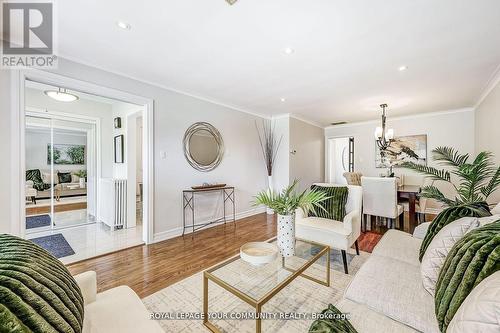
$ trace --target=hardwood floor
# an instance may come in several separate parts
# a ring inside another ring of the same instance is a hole
[[[87,208],[87,203],[85,202],[81,202],[77,203],[73,203],[59,204],[54,206],[54,211],[56,212],[60,212],[76,210],[85,209]],[[27,216],[31,215],[46,214],[50,213],[50,206],[43,206],[39,207],[35,206],[27,206],[26,209],[26,214]]]
[[[236,229],[233,223],[222,225],[196,232],[193,236],[178,237],[148,246],[144,245],[120,251],[67,266],[71,273],[76,274],[89,270],[97,271],[98,283],[98,290],[103,291],[121,285],[128,285],[142,298],[207,268],[238,253],[240,246],[249,241],[263,241],[276,236],[276,217],[269,217],[264,213],[236,221]],[[380,229],[362,234],[358,241],[360,250],[370,252],[380,239],[384,230]]]

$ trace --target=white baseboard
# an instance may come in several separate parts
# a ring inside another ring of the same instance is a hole
[[[166,231],[155,233],[153,237],[153,243],[155,243],[177,237],[182,235],[182,226],[177,228],[171,229]],[[235,218],[237,221],[248,217],[266,212],[266,207],[259,207],[257,208],[237,213],[235,216]],[[218,222],[204,228],[207,229],[225,223],[223,222]],[[210,221],[198,221],[197,224],[208,223]],[[185,235],[192,232],[192,230],[186,229]]]

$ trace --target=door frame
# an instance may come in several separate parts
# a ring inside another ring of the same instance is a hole
[[[91,160],[95,173],[93,174],[94,184],[92,185],[95,193],[91,201],[93,201],[94,212],[94,216],[98,216],[97,208],[98,208],[97,196],[99,184],[98,180],[101,176],[102,171],[101,160],[101,148],[100,144],[101,140],[101,122],[100,118],[76,114],[71,114],[67,112],[56,111],[51,109],[43,109],[27,106],[25,109],[25,117],[34,117],[59,120],[73,122],[77,122],[85,124],[93,125],[93,130],[82,131],[87,133],[87,139],[91,136],[92,137],[91,141],[93,144],[89,145],[87,140],[87,148],[90,156],[95,155]],[[72,129],[59,126],[56,128],[65,129]],[[89,201],[89,197],[87,194],[87,204]],[[54,230],[52,223],[50,230]],[[25,230],[25,234],[30,233]],[[52,215],[52,220],[55,220]],[[25,122],[25,129],[26,127],[26,120]]]
[[[352,138],[356,139],[354,135],[339,135],[337,136],[325,136],[325,181],[327,182],[331,182],[330,175],[330,153],[331,149],[330,148],[331,140],[338,139],[348,138]]]
[[[109,98],[137,105],[143,109],[143,184],[144,200],[143,205],[144,209],[143,216],[143,241],[147,244],[153,243],[154,219],[154,129],[154,100],[119,90],[45,71],[34,69],[19,70],[17,75],[12,75],[12,110],[14,114],[11,126],[17,133],[13,133],[11,163],[13,180],[11,191],[13,196],[11,230],[16,234],[24,238],[25,234],[25,156],[25,87],[26,81],[33,81],[94,95]]]

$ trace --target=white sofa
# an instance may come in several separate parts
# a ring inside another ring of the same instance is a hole
[[[346,290],[343,299],[335,305],[341,312],[350,314],[350,322],[359,333],[370,332],[396,333],[414,332],[437,333],[439,329],[435,314],[434,297],[425,290],[422,283],[418,255],[422,240],[430,223],[423,223],[416,228],[413,236],[398,230],[389,230],[382,238],[367,261],[362,266]],[[500,279],[500,271],[496,273]]]
[[[101,293],[97,293],[97,289],[96,272],[89,271],[84,273],[74,276],[82,292],[84,300],[84,314],[83,333],[110,333],[114,332],[121,333],[134,333],[139,332],[164,333],[157,321],[150,319],[150,314],[140,299],[134,291],[127,286],[121,286],[105,291]]]

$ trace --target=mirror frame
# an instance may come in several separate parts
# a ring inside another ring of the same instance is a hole
[[[199,171],[206,172],[210,171],[214,169],[221,163],[224,153],[224,145],[222,137],[220,133],[214,126],[209,123],[205,122],[197,122],[192,125],[186,130],[183,141],[184,150],[184,154],[186,159],[191,166],[195,169]],[[218,146],[218,152],[217,156],[211,164],[207,165],[202,165],[197,162],[192,156],[190,152],[190,140],[193,135],[197,132],[203,130],[208,131],[214,138]]]

